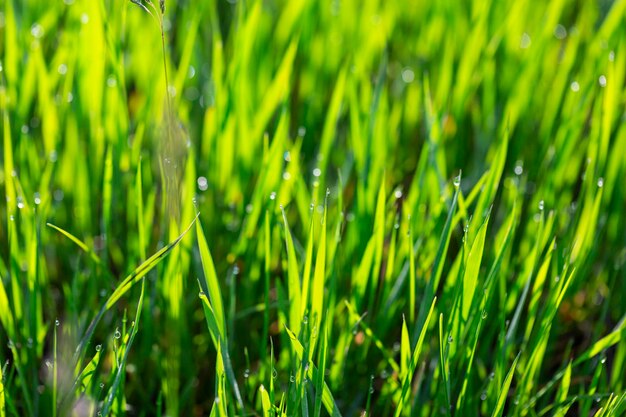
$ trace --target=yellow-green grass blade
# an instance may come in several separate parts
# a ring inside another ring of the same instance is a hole
[[[492,417],[501,417],[503,412],[505,403],[509,393],[509,389],[514,375],[519,357],[519,353],[513,362],[510,369],[505,378],[502,386],[498,396],[497,402],[492,414]]]
[[[434,310],[437,299],[435,296],[431,305],[423,327],[420,330],[419,336],[415,345],[407,371],[402,383],[402,389],[400,399],[395,412],[395,417],[399,417],[405,404],[409,403],[409,395],[413,374],[418,363],[422,348],[428,328],[430,324],[430,319]]]
[[[199,220],[196,225],[196,231],[204,275],[204,285],[201,285],[208,295],[210,302],[211,309],[214,315],[219,337],[222,339],[222,343],[227,343],[226,328],[224,311],[222,297],[218,280],[213,261],[203,230]]]

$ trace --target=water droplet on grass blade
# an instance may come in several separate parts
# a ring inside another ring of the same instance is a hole
[[[414,71],[412,69],[407,67],[403,70],[401,75],[403,82],[408,83],[406,84],[413,82],[415,77]]]
[[[244,372],[243,376],[245,377],[243,378],[247,378],[245,379],[249,378],[250,374],[250,370],[249,369],[245,369]]]
[[[30,31],[32,36],[37,39],[41,38],[44,34],[44,30],[42,26],[38,23],[34,23],[31,27],[31,31]]]
[[[577,81],[573,81],[570,86],[571,90],[574,92],[578,92],[580,90],[580,86],[578,82]]]
[[[487,318],[487,314],[486,310],[483,310],[481,314],[481,317],[483,320]]]
[[[485,401],[487,398],[487,394],[484,392],[483,392],[480,397],[481,401]]]
[[[114,337],[115,339],[119,339],[121,337],[121,333],[117,327],[114,333]]]
[[[270,200],[275,200],[276,196],[276,192],[272,191],[270,194]]]
[[[314,178],[315,177],[320,177],[321,175],[321,170],[318,168],[314,168],[312,173],[313,173]]]
[[[95,346],[95,348],[97,352],[101,351],[102,346],[103,345],[99,344]]]
[[[272,378],[276,379],[278,374],[276,368],[273,368],[272,371]]]
[[[602,188],[604,183],[604,179],[601,177],[600,177],[597,182],[597,186],[600,188]]]
[[[57,318],[55,321],[55,325],[56,327],[60,326],[60,322]]]
[[[544,200],[540,200],[538,204],[538,207],[540,211],[543,211],[544,209]]]
[[[197,178],[197,182],[198,188],[202,191],[206,191],[208,188],[208,181],[206,177],[202,176],[201,176]]]
[[[565,38],[567,36],[567,32],[566,28],[562,25],[561,24],[557,24],[554,30],[554,35],[557,39],[561,40]]]
[[[449,342],[447,343],[452,343],[454,339],[453,338],[451,335],[449,335],[447,341]]]
[[[601,75],[598,80],[600,86],[602,87],[606,87],[607,83],[607,80],[605,75]]]

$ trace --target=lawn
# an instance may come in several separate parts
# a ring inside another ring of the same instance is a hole
[[[462,0],[0,0],[0,194],[0,318],[0,417],[183,416],[324,416],[465,417],[622,416],[626,409],[626,0]]]

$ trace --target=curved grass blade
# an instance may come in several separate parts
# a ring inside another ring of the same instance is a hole
[[[103,262],[94,251],[90,249],[87,245],[75,236],[69,232],[68,232],[61,228],[49,222],[45,225],[54,229],[69,239],[85,252],[86,252],[93,261],[99,266],[103,266]]]

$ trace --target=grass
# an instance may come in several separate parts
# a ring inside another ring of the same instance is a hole
[[[623,185],[626,174],[626,2],[560,0],[551,2],[435,1],[189,1],[169,2],[94,0],[51,2],[6,0],[0,7],[0,188],[5,195],[0,210],[0,416],[389,416],[616,416],[626,414],[626,194]]]

